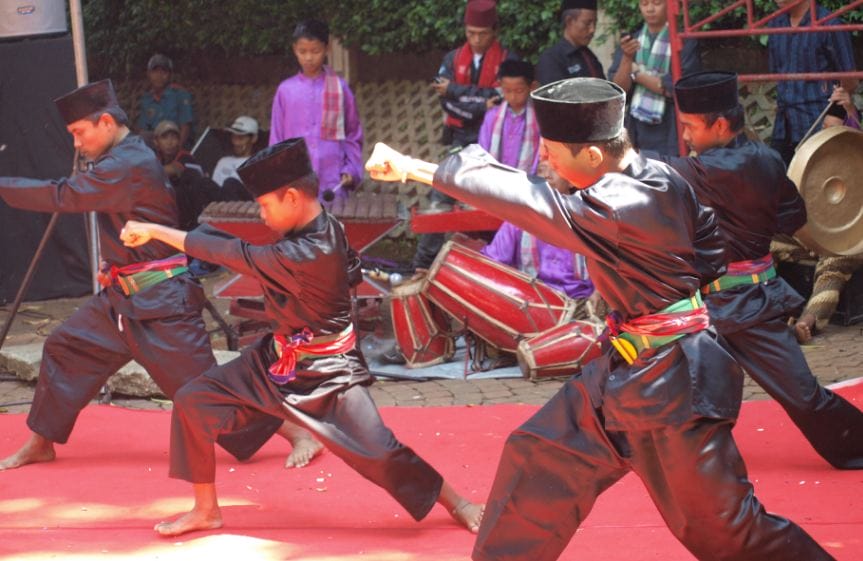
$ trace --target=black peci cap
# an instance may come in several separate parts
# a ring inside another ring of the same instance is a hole
[[[547,139],[560,142],[573,143],[598,142],[617,138],[623,130],[625,99],[625,92],[613,82],[595,78],[571,78],[549,84],[534,91],[531,95],[541,136]]]
[[[237,172],[246,188],[255,198],[277,190],[286,185],[313,172],[306,144],[304,138],[291,138],[263,149],[250,158],[238,168]]]
[[[738,93],[737,74],[732,72],[709,71],[691,74],[683,77],[677,81],[674,87],[676,103],[680,112],[690,114],[698,114],[717,113],[735,108],[739,103]]]
[[[104,112],[109,109],[120,109],[119,104],[110,78],[85,85],[54,100],[59,112],[66,123],[70,124],[94,114]]]

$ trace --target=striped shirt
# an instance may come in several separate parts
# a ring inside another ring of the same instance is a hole
[[[841,31],[831,32],[778,34],[769,36],[768,47],[771,72],[783,74],[807,72],[843,72],[855,70],[854,55],[849,33]],[[785,139],[796,143],[801,139],[826,106],[832,91],[833,82],[828,80],[814,81],[799,81],[778,81],[777,86],[777,113],[773,133],[773,140]],[[786,13],[769,22],[768,27],[791,27],[790,16]],[[826,16],[831,12],[818,5],[816,13],[818,20]],[[810,26],[811,19],[808,10],[800,22],[800,27]],[[824,25],[839,25],[843,21],[835,17]]]

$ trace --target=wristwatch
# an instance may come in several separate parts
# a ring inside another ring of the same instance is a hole
[[[633,64],[632,71],[631,71],[629,76],[632,82],[635,83],[636,81],[637,76],[640,71],[640,68],[638,64]]]

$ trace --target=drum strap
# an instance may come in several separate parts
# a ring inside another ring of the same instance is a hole
[[[268,376],[275,383],[279,385],[285,384],[296,378],[296,363],[306,358],[313,358],[343,354],[349,352],[355,347],[356,339],[353,324],[349,324],[343,331],[337,334],[315,337],[312,331],[307,327],[292,335],[274,334],[273,341],[278,360],[271,365],[268,370]]]

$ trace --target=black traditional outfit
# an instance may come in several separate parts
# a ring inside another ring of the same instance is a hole
[[[791,235],[805,224],[807,217],[803,199],[787,176],[781,156],[763,143],[753,141],[740,134],[723,147],[712,148],[693,158],[662,158],[689,181],[701,202],[714,208],[727,243],[728,274],[703,288],[713,324],[727,342],[730,352],[756,382],[783,407],[817,452],[834,467],[845,469],[863,469],[863,413],[846,400],[820,385],[808,367],[805,357],[786,320],[803,306],[803,298],[776,273],[769,250],[771,240],[778,234]],[[683,113],[698,114],[716,113],[738,106],[736,74],[705,71],[680,79],[675,87],[678,106]]]
[[[96,211],[105,288],[88,300],[45,340],[39,376],[27,423],[32,431],[55,443],[66,443],[81,409],[96,395],[108,378],[132,358],[142,365],[169,399],[185,383],[216,364],[201,313],[205,299],[201,285],[187,272],[186,258],[160,242],[139,248],[126,248],[118,237],[127,220],[139,220],[176,227],[178,219],[174,194],[158,160],[140,137],[131,133],[82,170],[67,178],[51,180],[0,177],[0,195],[10,206],[33,211],[75,213]],[[109,79],[84,86],[56,100],[61,115],[68,124],[109,110],[122,113]],[[225,447],[237,457],[246,458],[280,426],[272,420],[255,445],[245,435]]]
[[[560,39],[553,45],[545,49],[540,55],[536,67],[536,78],[542,86],[564,79],[576,77],[585,77],[604,78],[603,66],[591,49],[587,46],[577,46],[564,37]],[[571,10],[578,10],[583,9],[597,11],[597,0],[563,0],[560,9],[562,13]]]
[[[351,321],[349,249],[341,223],[325,210],[310,222],[270,245],[255,246],[205,225],[189,233],[184,246],[190,255],[258,279],[264,292],[265,308],[274,325],[275,335],[268,335],[244,350],[239,358],[212,369],[185,386],[176,396],[172,419],[170,476],[198,483],[214,482],[215,476],[213,439],[228,430],[242,430],[250,416],[259,411],[291,421],[310,430],[324,445],[362,475],[387,491],[417,520],[422,519],[436,503],[444,479],[411,449],[400,443],[382,421],[367,388],[373,381],[357,345]],[[237,170],[246,186],[257,198],[311,172],[303,139],[290,139],[261,151]]]
[[[724,262],[723,243],[712,211],[698,204],[690,187],[666,165],[636,157],[622,173],[608,173],[592,186],[565,197],[544,183],[534,183],[523,173],[499,164],[480,149],[472,146],[444,160],[434,176],[435,188],[511,222],[546,241],[584,255],[597,290],[617,313],[610,316],[609,338],[603,354],[566,383],[537,414],[512,433],[506,442],[473,554],[474,560],[557,559],[600,494],[632,469],[640,476],[672,533],[698,558],[773,561],[832,559],[806,533],[788,520],[766,513],[755,496],[731,433],[741,400],[742,372],[717,341],[698,296],[702,278],[715,276]],[[579,78],[551,84],[532,93],[543,138],[578,143],[606,140],[619,135],[623,125],[624,91],[607,81]]]

